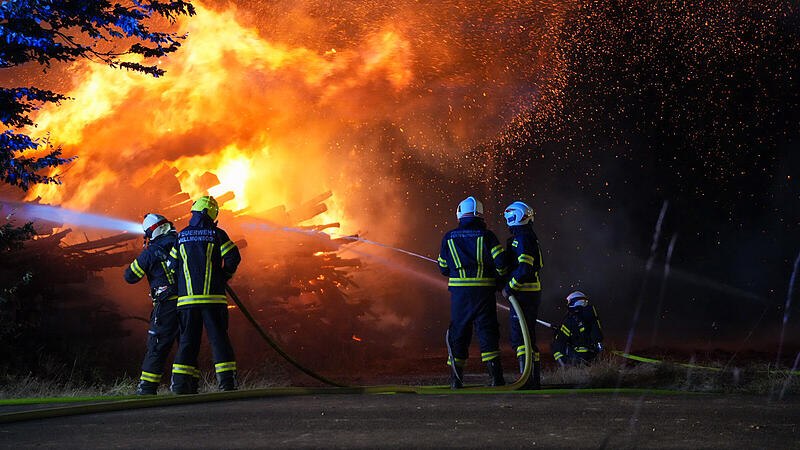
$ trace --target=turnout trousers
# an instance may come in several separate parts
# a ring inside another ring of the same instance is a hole
[[[472,336],[473,322],[480,344],[482,361],[487,362],[499,357],[499,326],[496,311],[495,286],[480,286],[478,287],[451,287],[451,321],[449,327],[449,335],[448,346],[457,367],[463,367],[468,357],[468,350]]]
[[[234,354],[227,332],[228,326],[228,312],[227,305],[219,304],[197,305],[178,308],[178,313],[180,328],[179,346],[173,367],[172,390],[176,394],[196,393],[199,376],[198,359],[203,329],[205,327],[212,350],[215,369],[221,390],[234,390],[236,364]]]
[[[540,361],[540,356],[539,351],[536,345],[536,321],[541,300],[541,291],[534,291],[530,292],[520,291],[514,291],[513,294],[517,300],[522,310],[530,335],[530,342],[532,345],[532,353],[534,362]],[[524,340],[517,313],[515,309],[511,306],[510,311],[510,339],[511,345],[516,353],[517,357],[524,357],[526,350]]]
[[[155,301],[150,318],[150,326],[148,331],[147,348],[142,367],[141,381],[158,384],[161,380],[165,363],[174,342],[178,335],[179,330],[177,310],[177,298]]]

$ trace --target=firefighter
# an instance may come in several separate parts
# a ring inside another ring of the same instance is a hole
[[[497,277],[506,273],[503,255],[504,249],[493,232],[487,230],[483,217],[483,204],[472,196],[460,202],[457,210],[458,228],[447,232],[443,238],[438,260],[441,273],[449,278],[448,289],[451,294],[451,320],[447,334],[449,357],[448,364],[451,368],[451,388],[463,388],[463,373],[468,355],[468,349],[472,336],[473,322],[479,338],[482,362],[486,362],[491,386],[505,385],[499,349],[499,326],[496,313],[495,289]]]
[[[555,360],[563,367],[568,364],[590,363],[599,353],[602,349],[603,334],[596,308],[590,305],[587,297],[581,291],[575,291],[567,296],[568,313],[561,325],[556,331],[551,347]]]
[[[148,280],[153,307],[150,317],[147,344],[147,350],[142,366],[142,370],[137,391],[137,395],[155,395],[162,377],[165,362],[178,333],[178,321],[176,309],[177,297],[177,290],[173,271],[167,267],[168,259],[176,240],[175,226],[163,216],[150,213],[145,216],[142,225],[146,246],[126,270],[124,276],[126,282],[133,284],[138,282],[146,276]]]
[[[539,272],[543,265],[538,239],[532,228],[533,210],[526,204],[517,200],[507,207],[504,214],[511,236],[507,242],[506,257],[510,272],[501,293],[506,298],[513,294],[521,307],[530,335],[531,351],[533,360],[531,376],[521,389],[539,389],[541,376],[540,353],[536,345],[535,326],[541,299],[541,284]],[[524,371],[526,349],[517,311],[511,307],[510,314],[510,342],[518,358],[520,374]]]
[[[192,215],[189,225],[178,233],[176,245],[170,255],[170,267],[174,267],[177,280],[178,293],[177,306],[180,331],[179,348],[173,365],[171,390],[177,394],[197,393],[197,382],[199,378],[198,355],[204,325],[212,349],[219,389],[223,391],[236,390],[235,380],[236,364],[233,350],[227,333],[228,315],[226,288],[227,282],[233,275],[241,260],[239,250],[222,229],[218,228],[215,221],[219,210],[216,200],[210,196],[202,196],[191,207]]]

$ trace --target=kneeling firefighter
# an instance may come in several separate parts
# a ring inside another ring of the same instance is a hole
[[[200,374],[197,361],[204,325],[212,348],[219,389],[223,391],[236,390],[235,380],[236,364],[233,350],[227,333],[228,319],[226,288],[227,281],[232,277],[241,260],[238,248],[216,224],[219,209],[216,200],[209,195],[198,199],[192,206],[192,215],[189,225],[178,233],[176,245],[170,255],[170,267],[174,267],[177,278],[178,293],[177,306],[180,329],[180,341],[174,364],[171,389],[176,394],[197,393],[197,382]]]
[[[517,200],[507,207],[504,214],[511,236],[508,240],[506,256],[510,271],[508,280],[501,293],[506,298],[513,294],[517,299],[529,329],[533,369],[530,377],[521,389],[539,389],[541,376],[540,354],[536,342],[535,326],[541,299],[541,284],[539,273],[543,265],[542,256],[537,237],[532,226],[533,210],[526,204]],[[511,344],[516,353],[519,363],[520,373],[524,372],[526,349],[517,311],[511,307],[510,314]]]
[[[448,363],[451,367],[451,388],[463,388],[463,374],[472,335],[473,321],[479,338],[482,359],[487,365],[491,386],[505,385],[499,349],[499,326],[496,313],[495,288],[497,277],[506,273],[503,250],[495,234],[487,229],[483,217],[483,204],[472,196],[459,203],[456,216],[459,220],[459,228],[447,232],[443,238],[438,259],[441,274],[449,277],[448,289],[451,294],[451,320],[447,335],[449,358]]]
[[[551,345],[554,358],[562,367],[568,364],[588,363],[594,359],[602,349],[603,334],[596,308],[590,305],[587,297],[581,291],[576,291],[567,296],[568,313],[558,330],[556,330],[554,339]]]
[[[153,304],[148,333],[147,350],[143,363],[137,395],[155,395],[162,377],[164,365],[172,346],[178,334],[178,321],[176,309],[177,297],[177,289],[173,271],[167,267],[168,259],[176,240],[176,232],[173,224],[163,216],[150,213],[145,216],[142,225],[146,242],[146,246],[125,271],[124,278],[128,283],[134,284],[146,276],[150,287],[150,294]]]

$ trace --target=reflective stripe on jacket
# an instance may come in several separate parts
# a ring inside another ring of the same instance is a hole
[[[178,307],[209,304],[228,304],[225,289],[227,281],[235,272],[241,260],[238,248],[223,230],[219,228],[203,213],[194,212],[189,226],[178,232],[177,242],[170,256],[170,267],[174,267],[178,290]]]
[[[173,270],[168,267],[168,263],[169,255],[176,241],[177,233],[171,232],[150,240],[148,245],[126,269],[124,275],[125,281],[131,284],[139,282],[142,278],[147,277],[151,291],[151,295],[162,287],[168,287],[168,294],[176,295],[176,282]],[[167,291],[163,291],[162,296]]]
[[[508,240],[506,257],[511,273],[507,284],[508,288],[514,291],[541,291],[539,272],[543,265],[541,252],[537,238],[530,224],[509,227],[512,237]]]
[[[495,286],[497,277],[507,273],[504,257],[504,249],[494,233],[486,229],[485,223],[482,219],[474,218],[461,219],[457,229],[447,232],[443,238],[438,260],[440,272],[444,275],[449,277],[449,287]]]

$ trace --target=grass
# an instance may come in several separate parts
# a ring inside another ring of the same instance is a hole
[[[721,371],[714,371],[685,367],[669,363],[653,364],[629,361],[613,355],[609,351],[591,364],[564,368],[545,366],[542,375],[542,383],[546,385],[557,385],[578,388],[635,388],[700,392],[737,393],[768,395],[773,398],[800,394],[800,376],[791,376],[785,371],[774,371],[767,365],[751,364]],[[126,396],[135,393],[138,379],[133,377],[121,377],[109,382],[84,383],[72,381],[75,377],[65,377],[61,381],[27,375],[0,377],[0,399],[27,398],[114,396]],[[290,374],[286,368],[275,362],[267,362],[260,370],[240,371],[238,375],[239,389],[252,389],[290,386]],[[213,372],[204,372],[200,384],[200,393],[217,392],[217,382]],[[445,384],[440,375],[435,378],[414,376],[403,380],[400,384]],[[169,394],[167,381],[160,386],[159,395]],[[515,374],[506,367],[506,379],[510,381]],[[356,384],[374,384],[365,377]],[[479,378],[476,374],[470,374],[476,381],[483,382],[484,375]],[[707,364],[721,368],[723,364]]]
[[[750,364],[742,367],[727,368],[723,371],[715,371],[696,368],[687,368],[679,365],[666,363],[654,364],[631,362],[613,355],[608,352],[605,353],[590,365],[556,368],[544,371],[542,378],[544,384],[568,385],[584,388],[615,387],[632,388],[645,388],[705,392],[762,394],[789,395],[800,394],[800,377],[789,375],[787,371],[774,371],[767,365]],[[723,364],[708,364],[708,366],[722,368]]]

